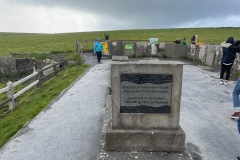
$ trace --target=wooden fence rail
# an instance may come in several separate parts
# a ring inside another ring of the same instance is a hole
[[[15,107],[15,99],[34,86],[40,87],[43,82],[49,79],[54,76],[58,72],[62,69],[67,65],[67,60],[60,62],[50,66],[41,70],[37,70],[37,72],[34,67],[33,73],[25,77],[18,81],[13,83],[9,81],[4,88],[0,89],[0,94],[4,93],[6,92],[8,98],[2,102],[0,102],[0,109],[3,108],[5,108],[7,103],[10,105],[8,105],[10,111],[14,109]],[[30,84],[16,93],[14,95],[14,87],[15,87],[29,80],[33,80],[32,79],[36,80]],[[48,73],[43,73],[47,71],[48,69]]]

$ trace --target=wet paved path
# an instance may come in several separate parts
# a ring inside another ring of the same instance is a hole
[[[65,92],[48,107],[30,122],[3,147],[0,150],[0,160],[77,160],[98,159],[100,154],[101,147],[100,143],[103,120],[105,113],[105,104],[108,91],[110,68],[111,60],[103,60],[103,64],[98,64],[93,67],[84,75],[80,78]],[[232,80],[228,86],[219,86],[219,72],[208,67],[191,65],[186,63],[184,66],[182,90],[181,107],[180,124],[186,134],[186,144],[188,151],[195,159],[212,160],[233,160],[240,155],[240,136],[237,131],[236,121],[229,118],[233,111],[232,105],[231,94],[235,82]],[[117,153],[114,157],[121,160],[124,156],[131,159],[144,159],[150,156],[145,154],[133,152],[134,153]],[[101,159],[111,159],[112,152],[105,152]],[[149,159],[159,159],[160,155],[153,153],[148,153],[153,155]],[[171,156],[165,157],[170,160]]]

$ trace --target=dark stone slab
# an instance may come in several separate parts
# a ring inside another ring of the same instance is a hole
[[[172,75],[170,74],[122,74],[121,77],[121,100],[120,113],[170,113],[170,107],[172,83]]]

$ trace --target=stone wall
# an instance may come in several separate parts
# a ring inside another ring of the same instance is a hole
[[[16,59],[16,68],[17,72],[33,72],[33,68],[35,65],[35,61],[36,63],[35,59],[23,58],[21,59]]]
[[[215,68],[220,69],[220,65],[222,53],[222,50],[220,45],[189,45],[185,46],[176,44],[166,44],[164,43],[154,44],[147,42],[120,41],[115,42],[113,41],[109,41],[108,43],[109,47],[109,51],[110,55],[117,55],[132,56],[136,57],[153,56],[160,57],[177,58],[181,58],[186,57],[190,59],[197,60],[201,61],[204,65],[211,66]],[[231,72],[235,74],[240,72],[240,57],[238,54]],[[125,49],[125,44],[132,44],[134,48],[130,49]]]
[[[188,48],[189,47],[175,44],[168,44],[162,43],[156,44],[144,42],[124,41],[109,41],[108,43],[110,56],[111,55],[121,55],[133,57],[152,56],[159,56],[157,57],[165,56],[173,58],[187,57]],[[133,47],[131,48],[127,48],[126,45],[129,45]]]
[[[16,58],[13,56],[0,56],[0,73],[5,74],[13,74],[19,72],[33,72],[33,68],[35,65],[36,69],[42,69],[46,64],[45,62],[41,62],[34,60],[36,59],[28,58]],[[51,56],[51,60],[55,62],[60,62],[65,60],[65,54],[63,53],[61,54],[55,54]],[[15,55],[20,53],[12,53],[12,55]]]
[[[122,55],[123,55],[122,50],[122,42],[120,41],[113,41],[115,42],[112,41],[110,42],[108,42],[108,46],[109,52],[113,55],[119,55],[117,56]]]
[[[207,45],[197,46],[191,45],[187,47],[189,47],[188,58],[193,59],[197,59],[201,61],[204,64],[208,66],[211,66],[215,68],[220,69],[221,64],[222,50],[221,46],[217,45]],[[232,69],[232,73],[236,73],[235,74],[240,72],[240,57],[238,53],[236,58]]]
[[[2,56],[4,57],[0,57],[0,73],[9,73],[7,74],[15,73],[17,72],[16,65],[16,59],[12,57],[6,57]]]
[[[173,44],[166,44],[166,49],[165,54],[167,57],[176,58],[186,57],[186,53],[188,52],[188,47],[183,45]]]
[[[28,59],[30,58],[24,59],[25,58],[21,59],[17,59],[11,56],[5,57],[7,56],[0,56],[0,73],[5,74],[13,74],[19,72],[32,72],[33,70],[34,65],[36,61],[34,60],[36,59]]]

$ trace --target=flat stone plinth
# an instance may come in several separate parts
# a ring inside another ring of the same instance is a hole
[[[129,61],[129,60],[128,56],[112,56],[112,61]]]
[[[107,111],[110,111],[109,121],[106,125],[105,144],[105,149],[111,151],[124,151],[128,152],[135,151],[139,151],[143,152],[146,151],[153,152],[151,151],[170,152],[183,152],[185,149],[185,133],[179,125],[180,107],[182,80],[183,64],[167,63],[128,62],[111,63],[111,93],[112,95],[109,101],[106,105]]]
[[[106,130],[105,149],[107,150],[118,151],[156,151],[177,152],[183,152],[185,149],[185,134],[181,127],[177,130],[124,130],[112,129],[110,124],[108,124],[107,131]]]
[[[105,150],[110,151],[122,151],[126,152],[137,151],[148,151],[153,152],[151,151],[170,152],[184,152],[185,150],[185,137],[186,137],[185,133],[180,126],[177,130],[173,129],[169,130],[136,130],[116,129],[112,129],[111,123],[112,119],[112,104],[111,95],[109,95],[106,102],[106,113],[104,122],[103,133],[104,131]]]

